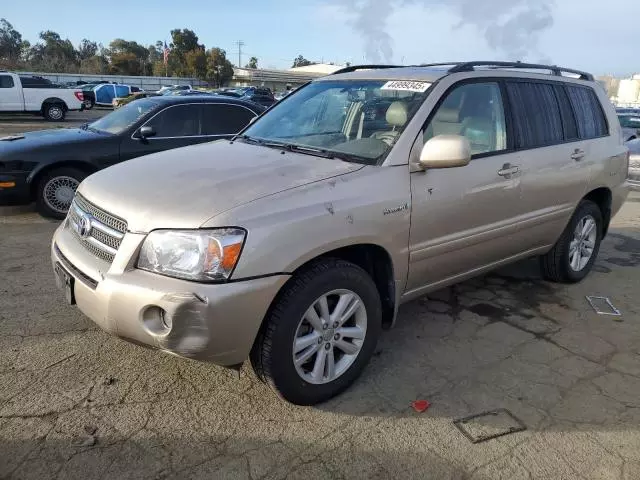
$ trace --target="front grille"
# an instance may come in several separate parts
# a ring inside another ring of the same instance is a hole
[[[98,207],[92,204],[81,196],[80,194],[76,194],[74,201],[81,210],[88,213],[100,222],[105,225],[123,234],[127,231],[127,222],[106,212]]]
[[[89,202],[78,194],[76,194],[67,217],[66,226],[84,247],[95,256],[109,263],[113,261],[127,228],[126,222],[112,215]]]

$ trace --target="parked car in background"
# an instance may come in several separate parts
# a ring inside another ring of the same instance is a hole
[[[618,119],[622,128],[623,134],[625,141],[628,141],[640,138],[640,110],[636,113],[626,113],[618,114]]]
[[[68,111],[83,110],[83,95],[82,90],[65,88],[55,84],[41,77],[23,76],[13,73],[0,71],[0,112],[7,113],[14,113],[31,112],[40,114],[48,121],[63,121]]]
[[[155,92],[139,91],[141,92],[136,92],[126,97],[120,98],[116,98],[112,101],[112,105],[114,108],[119,108],[133,101],[138,99],[158,96],[160,95]]]
[[[265,107],[269,107],[277,102],[270,89],[266,88],[251,87],[244,92],[242,98]]]
[[[101,106],[106,106],[113,107],[113,98],[123,98],[142,90],[138,87],[121,84],[110,84],[103,84],[95,86],[93,89],[95,96],[95,104]]]
[[[191,90],[193,86],[189,85],[174,85],[170,86],[164,86],[159,89],[156,93],[163,94],[168,91],[170,91]]]
[[[640,137],[636,139],[628,142],[626,145],[629,149],[630,154],[629,161],[628,176],[630,184],[632,189],[636,191],[640,191]]]
[[[106,81],[97,81],[99,82],[86,83],[80,87],[82,90],[84,99],[83,100],[86,109],[92,109],[95,105],[96,99],[94,90],[97,86],[110,83]]]
[[[592,74],[552,66],[510,62],[464,62],[460,64],[398,68],[350,67],[315,80],[258,118],[235,139],[161,153],[110,168],[89,177],[79,187],[67,220],[58,227],[51,244],[52,263],[65,298],[102,328],[132,342],[177,355],[238,369],[248,358],[257,375],[282,398],[303,406],[325,401],[343,391],[358,378],[374,353],[383,328],[393,327],[400,304],[525,258],[539,257],[543,278],[560,283],[578,283],[592,270],[612,219],[628,196],[627,153],[613,107]],[[387,105],[383,123],[378,114],[380,105]]]
[[[224,97],[204,96],[184,97],[180,96],[164,97],[158,96],[138,100],[122,107],[94,122],[75,129],[60,129],[32,132],[0,139],[0,203],[29,203],[35,200],[38,211],[45,217],[63,218],[69,207],[76,188],[82,180],[93,172],[117,163],[147,154],[212,140],[228,138],[239,131],[264,110],[261,106],[244,101]]]

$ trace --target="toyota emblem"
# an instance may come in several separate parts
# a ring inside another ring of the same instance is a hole
[[[80,215],[79,221],[77,225],[77,229],[78,233],[82,238],[86,238],[90,235],[92,227],[92,222],[91,216],[87,214]]]

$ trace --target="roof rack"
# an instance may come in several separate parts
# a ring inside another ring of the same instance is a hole
[[[549,70],[553,75],[562,76],[562,73],[569,73],[578,75],[581,80],[595,81],[592,74],[582,71],[552,65],[536,64],[519,62],[489,61],[469,61],[471,62],[453,63],[454,67],[449,69],[449,73],[465,72],[474,71],[476,67],[486,67],[490,69],[506,68],[529,69],[534,69]],[[421,65],[424,66],[428,66],[443,65],[441,64],[434,64],[430,65]]]
[[[353,72],[359,70],[378,69],[401,68],[405,67],[401,65],[381,65],[373,64],[371,65],[354,65],[342,68],[332,73],[331,75],[334,75]]]

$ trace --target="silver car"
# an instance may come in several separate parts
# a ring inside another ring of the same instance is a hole
[[[630,156],[629,157],[629,164],[628,173],[629,181],[631,188],[636,191],[640,191],[640,138],[630,141],[626,144],[629,149]]]
[[[312,404],[329,399],[349,386],[364,371],[383,329],[393,326],[401,303],[524,258],[539,257],[543,277],[556,282],[577,283],[590,272],[610,222],[628,195],[628,155],[614,109],[590,74],[551,66],[498,62],[470,62],[456,64],[395,68],[350,67],[307,84],[274,106],[235,138],[154,154],[111,167],[86,178],[79,187],[68,216],[55,233],[51,247],[53,267],[66,299],[108,332],[135,343],[185,357],[238,369],[248,358],[258,375],[285,400],[298,404]]]
[[[627,113],[625,114],[618,114],[618,118],[620,122],[622,129],[623,133],[623,137],[625,141],[636,140],[634,139],[640,138],[640,113],[631,114]]]

